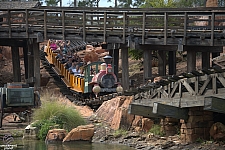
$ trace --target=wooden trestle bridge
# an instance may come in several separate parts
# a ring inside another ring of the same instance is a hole
[[[214,57],[218,56],[223,50],[225,43],[225,8],[199,8],[177,9],[131,9],[97,8],[36,7],[27,9],[0,9],[0,46],[11,46],[13,55],[18,59],[13,59],[14,69],[14,81],[20,81],[20,72],[18,47],[23,47],[24,51],[26,78],[28,82],[32,80],[37,88],[40,84],[40,78],[39,43],[44,40],[53,39],[59,39],[88,42],[106,42],[110,51],[114,58],[114,65],[118,66],[119,49],[121,49],[122,65],[123,70],[122,75],[122,84],[125,90],[129,89],[129,77],[128,48],[142,49],[144,53],[143,57],[144,61],[144,77],[143,81],[146,82],[152,75],[152,57],[153,50],[158,52],[159,68],[159,76],[172,75],[176,75],[176,51],[187,51],[187,73],[196,70],[196,52],[202,52],[202,68],[210,68],[210,54]],[[152,116],[157,116],[168,114],[174,114],[173,107],[177,111],[181,111],[180,116],[174,116],[182,119],[186,107],[214,105],[214,99],[218,100],[217,106],[225,108],[223,101],[224,97],[225,75],[224,71],[218,72],[214,70],[207,74],[199,72],[195,75],[191,77],[175,77],[170,80],[163,80],[159,88],[150,88],[151,84],[140,89],[130,109],[131,113]],[[166,62],[168,62],[170,72],[166,72]],[[170,108],[170,113],[164,112],[166,107]],[[166,56],[168,52],[168,60]]]

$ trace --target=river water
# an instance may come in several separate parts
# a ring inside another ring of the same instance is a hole
[[[26,140],[22,140],[20,141],[14,141],[10,144],[15,145],[17,145],[17,147],[14,147],[13,150],[15,149],[16,150],[134,150],[133,148],[123,145],[108,144],[98,143],[83,142],[81,141],[71,142],[61,143],[63,142],[47,144],[43,141],[36,141],[34,140],[30,141]]]

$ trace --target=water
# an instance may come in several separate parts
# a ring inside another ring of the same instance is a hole
[[[17,144],[17,148],[13,148],[13,150],[15,149],[16,150],[131,150],[133,149],[127,146],[121,145],[108,144],[98,143],[81,142],[83,141],[70,142],[62,143],[62,142],[47,144],[46,145],[44,141],[34,141],[36,140],[29,141],[25,141],[21,140],[23,141],[15,141],[10,144],[14,145],[12,144]]]

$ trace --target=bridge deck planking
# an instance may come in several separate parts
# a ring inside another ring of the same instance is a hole
[[[217,7],[216,12],[209,8],[205,9],[200,8],[192,9],[172,9],[130,9],[126,10],[120,9],[122,11],[115,12],[115,9],[94,9],[82,10],[82,8],[77,9],[76,11],[65,8],[44,9],[47,7],[42,7],[39,9],[18,9],[0,10],[5,14],[2,14],[3,20],[0,25],[5,28],[0,30],[1,35],[0,38],[12,37],[15,38],[21,37],[19,38],[35,37],[38,31],[39,32],[43,33],[45,38],[50,38],[52,33],[55,37],[68,39],[72,38],[72,35],[81,36],[83,41],[87,41],[88,35],[98,36],[97,41],[112,43],[125,43],[134,38],[139,39],[135,41],[138,44],[155,44],[164,45],[181,44],[185,43],[188,45],[199,45],[199,44],[211,46],[217,45],[222,46],[224,45],[224,26],[218,26],[219,23],[223,23],[225,13],[223,8],[219,9]],[[124,39],[122,40],[118,40],[110,39],[109,36],[116,36]],[[215,22],[215,24],[212,31],[210,22]],[[199,22],[204,23],[204,25],[195,25]],[[213,33],[213,37],[209,35]],[[198,38],[197,42],[193,42]],[[209,17],[214,15],[216,17]],[[92,41],[96,39],[93,37]],[[10,17],[10,23],[8,20]],[[206,39],[202,39],[203,36]],[[163,44],[161,41],[163,38]]]

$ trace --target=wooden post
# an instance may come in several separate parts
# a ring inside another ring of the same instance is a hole
[[[33,41],[34,40],[30,39],[28,41],[28,77],[27,84],[28,82],[30,86],[33,86],[33,82],[32,84],[31,80],[34,76],[34,59],[33,48],[32,43],[33,45]]]
[[[196,70],[196,52],[192,50],[187,50],[187,71],[190,72],[194,70]]]
[[[24,61],[25,75],[25,79],[28,79],[28,49],[27,45],[23,47],[23,51]]]
[[[210,53],[208,52],[202,52],[202,69],[205,68],[209,68],[210,66]]]
[[[146,83],[146,80],[150,78],[151,76],[152,78],[152,50],[150,50],[144,49],[143,52],[143,60],[144,58],[143,66],[144,70],[143,83]]]
[[[114,49],[113,52],[113,57],[114,71],[115,74],[118,78],[118,74],[119,62],[119,49]]]
[[[176,75],[176,51],[170,51],[168,52],[169,54],[168,60],[169,68],[169,75]]]
[[[13,81],[16,82],[21,82],[21,74],[20,63],[19,48],[20,47],[16,47],[15,46],[11,47],[12,58],[13,70]]]
[[[126,22],[127,24],[126,20],[127,16],[126,12],[123,12],[123,38],[122,41],[124,45],[126,41]]]
[[[106,36],[107,38],[106,33],[106,29],[107,15],[105,11],[104,14],[104,29],[103,33],[104,31],[103,36],[104,42],[106,42]]]
[[[47,12],[48,11],[44,10],[44,39],[47,40]]]
[[[83,12],[83,41],[86,41],[86,12]]]
[[[62,35],[64,41],[65,39],[65,11],[62,11]]]
[[[34,74],[35,80],[34,87],[37,91],[40,86],[40,57],[39,44],[35,38],[33,44],[34,61]]]
[[[166,11],[164,14],[164,45],[167,45],[167,35],[168,21],[168,14]]]
[[[160,76],[165,76],[166,74],[166,55],[165,51],[159,50],[158,53],[158,72]]]
[[[128,56],[128,48],[124,43],[121,48],[121,52],[122,64],[122,85],[124,90],[128,90],[129,88],[129,71]]]

